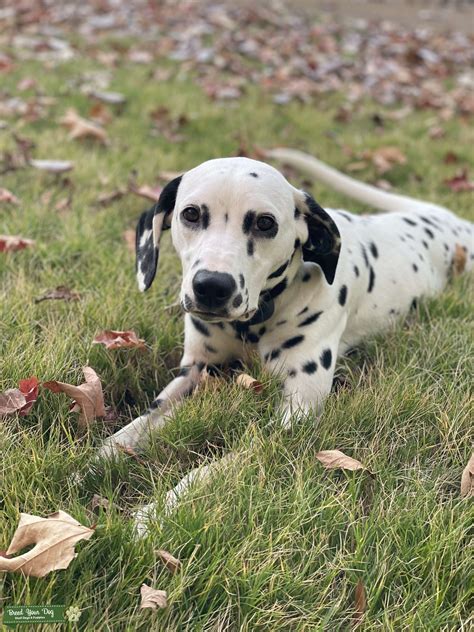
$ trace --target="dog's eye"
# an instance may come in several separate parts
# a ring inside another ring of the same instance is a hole
[[[189,206],[184,209],[181,214],[184,219],[188,222],[194,223],[200,220],[200,211],[199,209],[195,207]]]
[[[275,224],[275,221],[273,217],[269,215],[261,215],[257,218],[256,225],[257,227],[260,231],[265,232],[273,228]]]

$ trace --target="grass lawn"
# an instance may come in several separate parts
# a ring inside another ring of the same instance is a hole
[[[166,309],[177,299],[181,273],[167,233],[164,238],[159,276],[149,293],[141,295],[135,285],[133,256],[123,238],[148,203],[130,194],[104,208],[95,204],[99,195],[125,185],[132,169],[140,183],[154,184],[159,170],[180,171],[210,158],[236,154],[240,143],[261,146],[285,145],[304,149],[341,169],[351,161],[341,148],[348,145],[356,152],[387,145],[397,145],[408,158],[386,176],[397,190],[440,203],[473,221],[472,195],[452,193],[442,182],[458,168],[442,161],[448,150],[455,150],[461,165],[468,162],[474,135],[458,118],[446,122],[446,137],[433,141],[426,132],[433,123],[433,111],[418,111],[399,121],[386,119],[383,129],[374,125],[372,114],[384,115],[383,107],[366,102],[348,122],[334,122],[339,97],[321,96],[316,105],[274,105],[256,86],[237,103],[217,104],[180,76],[162,82],[150,81],[147,68],[125,63],[115,73],[111,88],[127,95],[127,106],[107,127],[110,146],[72,141],[58,121],[69,106],[88,116],[91,100],[67,86],[69,80],[96,68],[91,60],[73,60],[48,73],[41,64],[26,62],[2,79],[2,87],[13,92],[20,78],[35,77],[45,94],[58,98],[48,117],[12,128],[36,142],[35,157],[74,160],[72,207],[58,210],[55,205],[70,194],[61,177],[26,168],[4,174],[0,183],[21,198],[20,206],[1,205],[0,232],[36,239],[34,248],[0,255],[0,392],[30,375],[80,384],[83,365],[91,365],[103,380],[106,403],[118,411],[116,426],[99,421],[81,437],[67,397],[44,390],[28,417],[10,417],[0,421],[0,549],[6,549],[17,526],[20,511],[42,516],[62,508],[86,525],[97,523],[95,537],[77,547],[79,554],[67,569],[37,580],[10,573],[0,575],[0,594],[3,604],[72,604],[81,608],[80,630],[223,630],[346,630],[353,625],[355,588],[360,579],[368,596],[363,630],[468,630],[471,571],[468,534],[474,515],[470,502],[459,497],[460,475],[471,453],[473,352],[472,279],[456,278],[442,297],[422,304],[414,315],[385,336],[370,340],[356,355],[339,363],[346,385],[331,395],[321,419],[308,418],[287,433],[270,424],[280,388],[255,366],[250,369],[266,383],[262,396],[228,385],[199,393],[175,414],[141,461],[127,457],[76,485],[72,474],[85,470],[102,438],[137,415],[175,374],[182,345],[182,319],[178,311]],[[131,529],[130,510],[154,498],[160,505],[166,493],[191,467],[233,450],[242,457],[208,486],[194,489],[175,513],[155,525],[151,537],[139,542]],[[148,342],[149,349],[108,351],[90,342],[100,329],[133,329]],[[149,112],[164,104],[174,116],[187,115],[182,143],[151,134]],[[375,474],[324,470],[314,453],[335,447],[360,460]],[[168,591],[169,607],[162,611],[138,610],[142,582]],[[33,301],[41,292],[65,284],[81,294],[79,302]],[[367,210],[316,184],[311,190],[322,205]],[[166,549],[182,561],[182,571],[173,576],[157,560],[155,549]],[[112,507],[95,517],[89,507],[94,493],[111,500]],[[14,151],[11,129],[0,130],[2,149]],[[373,181],[376,175],[367,167],[357,177]]]

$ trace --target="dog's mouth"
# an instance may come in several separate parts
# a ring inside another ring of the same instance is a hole
[[[188,308],[182,304],[183,310],[188,313],[204,321],[211,323],[223,322],[245,321],[250,320],[257,311],[256,309],[249,310],[241,314],[230,314],[227,312],[207,312],[192,308]]]

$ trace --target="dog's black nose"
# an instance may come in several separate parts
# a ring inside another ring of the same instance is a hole
[[[196,273],[193,279],[193,290],[196,298],[199,305],[211,309],[223,307],[233,294],[236,288],[236,283],[233,277],[227,273],[213,272],[202,270]]]

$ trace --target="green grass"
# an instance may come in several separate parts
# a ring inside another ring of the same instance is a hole
[[[79,435],[66,397],[43,391],[29,417],[4,419],[0,424],[0,549],[8,547],[21,511],[43,516],[61,508],[85,524],[98,523],[92,540],[77,547],[79,553],[68,569],[37,580],[8,573],[0,577],[3,604],[68,604],[82,608],[81,630],[245,630],[344,630],[352,627],[355,585],[362,579],[368,596],[364,630],[456,630],[468,628],[471,568],[468,535],[474,515],[469,501],[459,499],[459,481],[472,444],[472,282],[459,277],[441,297],[422,305],[414,316],[386,335],[367,342],[357,355],[339,363],[347,385],[329,398],[322,419],[307,418],[287,433],[270,424],[280,392],[277,380],[269,382],[262,397],[229,385],[203,392],[185,404],[156,438],[141,463],[129,458],[75,485],[72,474],[86,469],[100,440],[115,428],[98,421],[85,436]],[[82,365],[92,365],[104,381],[106,404],[117,408],[120,426],[138,414],[174,374],[182,344],[182,316],[165,308],[177,299],[180,273],[168,236],[164,237],[159,278],[150,292],[142,296],[135,286],[133,257],[124,244],[122,232],[133,227],[146,203],[131,195],[103,209],[94,204],[100,194],[125,184],[132,168],[138,171],[139,182],[153,183],[159,170],[183,170],[206,159],[235,154],[240,142],[260,146],[285,145],[302,148],[341,168],[349,162],[340,144],[357,150],[395,144],[407,154],[408,161],[387,176],[400,191],[436,201],[473,220],[472,196],[452,193],[441,182],[456,169],[443,163],[443,155],[453,147],[465,163],[474,139],[466,124],[454,119],[446,124],[447,137],[433,142],[427,134],[434,112],[417,112],[376,132],[370,116],[384,109],[367,102],[348,124],[333,122],[339,97],[320,97],[316,105],[275,106],[255,87],[241,102],[222,105],[211,102],[192,83],[178,78],[161,84],[148,79],[148,68],[120,66],[111,87],[128,96],[127,108],[109,125],[110,147],[72,142],[57,121],[70,105],[86,116],[91,103],[66,83],[95,64],[74,60],[49,73],[30,61],[6,77],[1,86],[13,92],[20,77],[36,76],[43,91],[58,100],[46,119],[13,127],[36,142],[35,157],[74,160],[72,209],[59,213],[53,206],[68,194],[62,178],[27,169],[5,174],[1,183],[21,198],[20,207],[2,206],[0,232],[36,239],[35,248],[0,257],[0,391],[16,386],[18,379],[30,376],[80,383]],[[194,490],[171,516],[154,525],[151,539],[138,542],[131,529],[130,510],[154,497],[160,508],[165,494],[192,466],[233,450],[242,456],[208,486]],[[149,112],[160,104],[189,117],[185,141],[176,145],[150,133]],[[151,347],[145,351],[106,351],[90,341],[103,328],[134,329]],[[363,461],[375,475],[324,470],[314,457],[318,450],[337,448]],[[170,604],[164,612],[139,611],[139,588],[143,582],[168,591]],[[44,290],[63,284],[83,294],[80,302],[33,302]],[[183,561],[183,571],[172,577],[154,557],[156,548],[167,549]],[[362,208],[317,185],[312,190],[322,205]],[[100,493],[117,505],[95,517],[88,508],[93,493]],[[5,150],[14,148],[8,129],[0,135]],[[368,169],[359,176],[369,181],[375,174]],[[41,200],[45,190],[52,193],[50,203]]]

